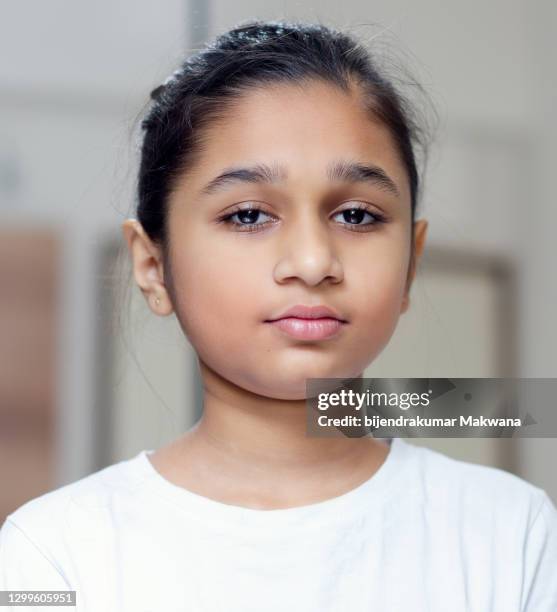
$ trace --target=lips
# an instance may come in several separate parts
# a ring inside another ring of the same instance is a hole
[[[275,321],[281,319],[292,317],[303,319],[314,319],[329,318],[338,320],[342,322],[347,322],[337,311],[330,307],[323,305],[310,306],[302,305],[295,305],[282,312],[282,313],[270,319],[270,321]]]
[[[314,306],[296,305],[286,310],[274,318],[266,321],[280,331],[294,338],[304,340],[322,340],[331,338],[337,335],[347,322],[335,309],[322,305]]]

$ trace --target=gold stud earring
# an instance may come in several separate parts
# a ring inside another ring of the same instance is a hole
[[[155,303],[158,307],[160,304],[160,299],[157,295],[155,298]]]

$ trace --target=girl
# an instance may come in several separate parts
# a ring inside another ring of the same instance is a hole
[[[427,221],[415,219],[420,184],[415,152],[421,135],[406,102],[376,66],[364,47],[345,34],[319,25],[253,21],[237,27],[191,58],[152,94],[153,104],[144,120],[136,218],[124,221],[123,233],[131,255],[135,280],[156,316],[174,315],[197,353],[204,387],[204,409],[201,421],[168,446],[146,451],[24,504],[8,517],[0,534],[1,589],[75,590],[78,610],[107,611],[316,611],[556,612],[557,606],[557,511],[544,491],[504,471],[457,461],[396,438],[391,443],[370,437],[306,437],[306,378],[358,378],[388,342],[409,303],[409,291],[425,241]]]

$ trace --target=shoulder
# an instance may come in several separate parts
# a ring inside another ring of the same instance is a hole
[[[403,442],[400,446],[406,459],[404,485],[413,492],[409,497],[404,511],[413,527],[422,525],[429,538],[430,549],[437,551],[446,568],[467,566],[462,574],[467,577],[467,588],[484,602],[503,601],[501,609],[518,609],[525,611],[557,610],[557,583],[554,578],[557,565],[557,508],[544,490],[517,476],[500,469],[458,460],[431,449]]]
[[[520,524],[526,528],[531,525],[542,510],[551,512],[552,502],[544,490],[520,477],[501,469],[455,459],[437,451],[424,447],[419,447],[408,442],[404,442],[410,461],[413,478],[418,479],[423,498],[431,505],[454,512],[456,516],[464,516],[486,523],[495,521]]]
[[[127,497],[131,497],[145,476],[138,467],[139,455],[132,458],[108,466],[71,483],[67,484],[27,501],[7,516],[3,529],[7,531],[16,527],[19,532],[35,543],[41,543],[47,549],[76,536],[84,539],[94,537],[91,525],[98,527],[109,520],[111,509],[115,503],[120,503]]]
[[[110,517],[114,505],[126,508],[125,496],[132,500],[131,496],[143,479],[142,473],[137,457],[110,466],[30,500],[9,514],[0,529],[0,590],[67,590],[76,580],[75,567],[81,551],[92,551],[98,540],[100,547],[111,524]]]

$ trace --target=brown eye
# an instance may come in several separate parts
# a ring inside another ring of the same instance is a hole
[[[246,210],[243,210],[233,214],[232,217],[237,217],[241,224],[255,224],[261,216],[262,211],[258,209],[250,209]]]
[[[260,228],[268,225],[273,217],[255,206],[250,206],[245,208],[239,208],[233,212],[226,215],[219,220],[225,223],[225,224],[233,226],[238,231],[256,231]]]
[[[341,223],[348,226],[354,226],[354,228],[368,228],[379,224],[385,222],[385,218],[380,214],[376,212],[373,212],[365,206],[352,206],[354,207],[347,208],[335,214],[334,217],[343,216],[340,220]]]

